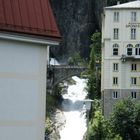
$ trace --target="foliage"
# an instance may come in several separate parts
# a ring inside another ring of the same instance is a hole
[[[62,99],[62,89],[63,87],[59,84],[55,86],[52,93],[56,101],[57,104],[57,101],[61,101]]]
[[[46,117],[45,128],[45,134],[49,135],[53,130],[53,123],[49,116]]]
[[[95,32],[91,37],[92,44],[89,46],[94,49],[95,55],[95,61],[101,61],[101,33],[99,32]]]
[[[96,71],[96,72],[93,73],[93,72],[88,75],[88,79],[87,86],[88,97],[91,99],[100,99],[101,97],[101,90],[100,92],[101,88],[101,77],[100,79],[101,76],[100,71]]]
[[[111,6],[112,5],[116,5],[118,1],[118,0],[107,0],[107,4]],[[122,3],[123,3],[131,1],[132,0],[119,0],[121,4]]]
[[[51,119],[51,117],[50,117],[53,111],[55,111],[55,110],[61,102],[62,100],[62,94],[61,96],[62,87],[59,85],[57,85],[52,92],[48,92],[46,96],[46,115],[45,130],[45,134],[50,135],[48,134],[52,133],[53,129],[54,129],[53,122]]]
[[[92,44],[90,45],[91,49],[90,56],[89,67],[88,76],[87,89],[89,98],[93,99],[100,98],[101,96],[100,86],[101,84],[101,73],[100,69],[99,65],[100,67],[101,57],[101,33],[99,32],[95,32],[91,37]]]
[[[109,125],[108,121],[104,119],[103,114],[102,116],[102,111],[100,106],[100,102],[98,100],[94,100],[92,108],[91,118],[89,124],[88,123],[89,128],[88,126],[87,138],[85,139],[90,140],[122,140],[122,139],[119,135],[115,134],[114,135],[109,126]]]
[[[93,46],[91,49],[90,55],[89,68],[90,71],[93,72],[95,71],[95,51]]]
[[[73,55],[68,58],[68,64],[71,65],[83,65],[84,61],[81,57],[79,52],[74,52]]]
[[[110,127],[114,133],[116,133],[120,135],[123,139],[124,140],[139,140],[140,138],[140,105],[135,103],[129,99],[125,99],[118,101],[114,107],[113,111],[109,120]]]
[[[114,105],[113,111],[110,117],[106,120],[104,118],[102,114],[102,112],[99,101],[98,100],[94,100],[92,107],[92,110],[90,118],[91,118],[89,123],[88,126],[87,136],[87,140],[140,140],[140,102],[133,102],[133,100],[128,99],[124,99],[119,101]]]
[[[61,102],[62,100],[62,94],[61,90],[62,92],[62,87],[60,85],[56,85],[54,89],[53,90],[53,91],[47,93],[46,98],[46,117],[48,117],[51,112],[54,111]]]
[[[53,110],[54,110],[55,103],[55,99],[54,96],[53,96],[49,94],[47,94],[46,97],[46,116],[49,116],[49,113]]]

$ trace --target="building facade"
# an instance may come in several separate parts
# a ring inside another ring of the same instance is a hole
[[[114,103],[120,99],[127,97],[129,97],[133,99],[134,100],[139,100],[140,98],[140,1],[133,1],[135,2],[130,2],[109,7],[104,8],[104,13],[102,16],[102,76],[101,85],[103,104],[103,111],[106,118],[112,110]]]
[[[47,61],[49,53],[49,46],[58,45],[61,38],[57,27],[54,18],[49,2],[49,0],[18,0],[10,1],[0,0],[0,140],[44,140],[45,136],[45,123],[46,85]]]

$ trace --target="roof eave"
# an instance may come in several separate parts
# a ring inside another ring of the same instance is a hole
[[[123,9],[123,10],[125,9],[129,10],[127,9],[136,9],[136,10],[140,9],[140,7],[107,7],[103,8],[106,10],[110,10]]]
[[[20,34],[11,34],[3,32],[0,32],[0,39],[10,40],[14,41],[25,42],[31,43],[42,44],[51,46],[54,45],[52,46],[57,45],[59,45],[60,41],[59,39],[49,38],[44,38],[40,37],[42,38],[36,36],[32,36]]]

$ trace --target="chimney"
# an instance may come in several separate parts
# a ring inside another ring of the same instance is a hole
[[[121,4],[120,3],[120,1],[117,1],[117,5]]]

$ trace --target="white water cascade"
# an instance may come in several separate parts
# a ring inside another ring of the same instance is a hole
[[[63,128],[60,132],[60,136],[62,138],[59,140],[82,140],[85,133],[87,129],[86,118],[86,111],[85,107],[83,103],[83,101],[85,98],[87,94],[84,88],[85,88],[86,84],[86,80],[78,78],[79,77],[72,77],[76,82],[76,84],[74,85],[70,85],[68,88],[68,93],[63,95],[64,100],[62,104],[62,109],[66,119],[66,123],[64,129]]]

